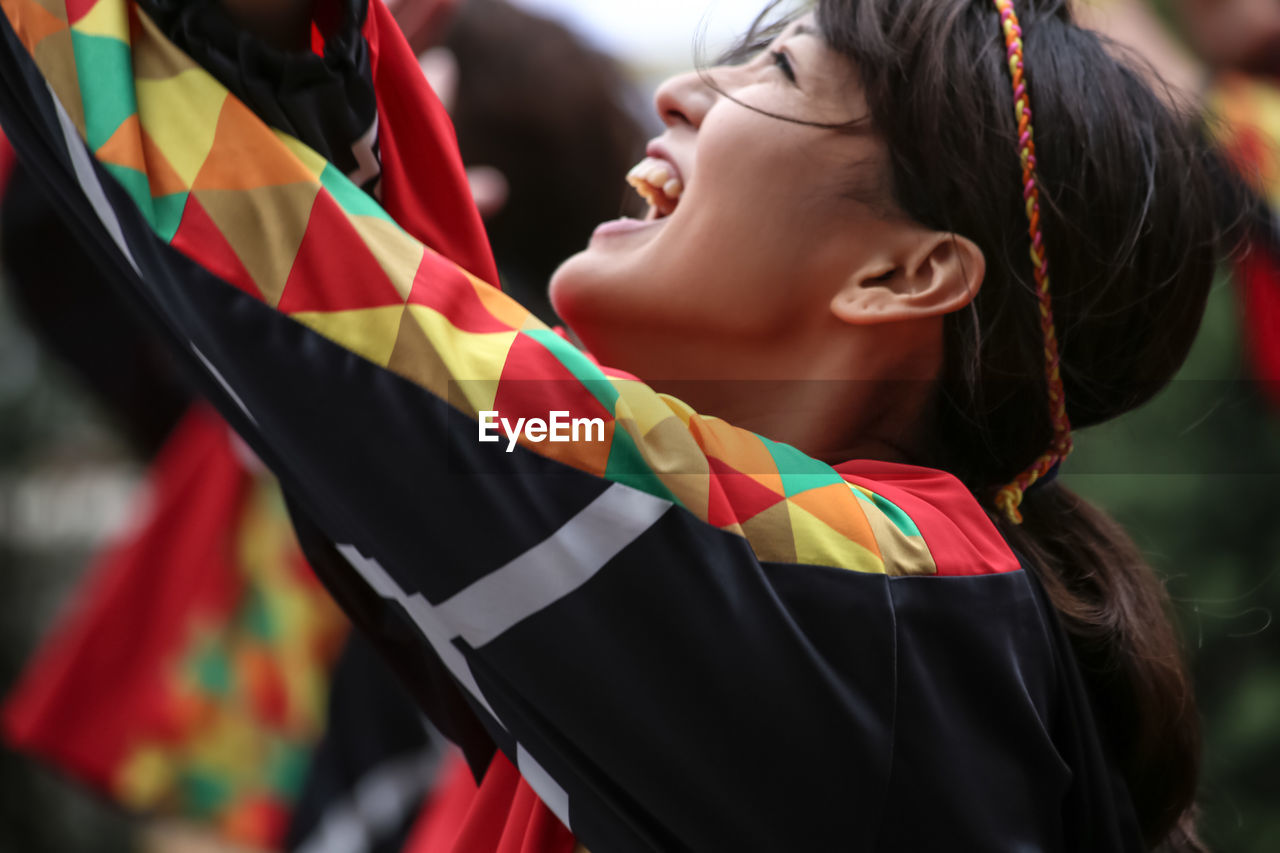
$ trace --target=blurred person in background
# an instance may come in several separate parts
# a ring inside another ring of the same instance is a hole
[[[642,155],[645,140],[638,118],[630,111],[634,96],[617,63],[586,45],[563,26],[500,0],[463,0],[441,46],[428,54],[426,68],[453,65],[434,81],[453,119],[462,158],[478,183],[478,203],[505,290],[546,322],[555,320],[546,289],[557,266],[586,243],[596,225],[626,212],[640,213],[639,199],[618,181]],[[409,44],[423,44],[421,34],[414,34]],[[402,0],[401,5],[412,8],[415,0]]]
[[[1195,104],[1206,113],[1206,131],[1221,148],[1226,160],[1262,202],[1249,224],[1249,251],[1240,252],[1233,269],[1240,294],[1245,346],[1261,392],[1276,406],[1280,406],[1280,4],[1274,0],[1177,0],[1160,6],[1173,21],[1163,21],[1152,0],[1103,0],[1081,5],[1085,21],[1143,59],[1152,73],[1169,86],[1171,96],[1187,104]]]

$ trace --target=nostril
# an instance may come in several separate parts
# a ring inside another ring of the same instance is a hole
[[[662,119],[667,125],[683,124],[690,125],[694,124],[684,112],[677,108],[670,108],[660,115]]]
[[[700,94],[705,85],[698,72],[689,72],[670,79],[661,84],[655,92],[654,101],[655,110],[662,121],[668,126],[677,126],[681,125],[697,127],[701,111],[706,109],[701,104]]]

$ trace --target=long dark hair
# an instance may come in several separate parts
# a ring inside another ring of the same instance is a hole
[[[1164,586],[1125,532],[1105,514],[1054,481],[1029,490],[1022,507],[1025,523],[1016,526],[994,510],[993,495],[1048,448],[1051,434],[1043,352],[1021,189],[1016,128],[999,16],[991,0],[816,0],[817,25],[830,46],[853,61],[870,111],[862,123],[887,142],[893,208],[925,226],[971,238],[987,257],[987,275],[973,305],[944,319],[945,353],[928,462],[958,475],[990,511],[1009,543],[1031,563],[1064,622],[1090,689],[1103,735],[1126,779],[1148,845],[1167,850],[1202,850],[1192,822],[1200,759],[1200,720]],[[1068,412],[1076,428],[1107,421],[1149,400],[1182,365],[1198,328],[1224,237],[1219,171],[1193,117],[1179,114],[1167,92],[1155,93],[1146,76],[1118,58],[1102,36],[1074,25],[1064,0],[1017,0],[1037,142],[1038,176]],[[745,54],[781,27],[768,8],[738,51]]]

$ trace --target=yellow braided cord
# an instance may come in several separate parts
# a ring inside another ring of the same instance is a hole
[[[1031,109],[1024,75],[1022,34],[1011,0],[993,0],[1000,15],[1006,46],[1019,138],[1019,153],[1031,244],[1029,253],[1033,266],[1040,311],[1051,419],[1054,435],[1050,448],[1012,482],[998,491],[995,500],[996,506],[1018,525],[1023,521],[1019,508],[1025,491],[1072,451],[1071,426],[1067,415],[1064,389],[1061,378],[1058,346],[1051,306],[1049,272],[1040,223],[1039,198],[1035,175],[1036,161]]]

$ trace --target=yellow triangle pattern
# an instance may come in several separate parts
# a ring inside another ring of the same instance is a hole
[[[143,127],[188,188],[193,184],[213,144],[222,103],[229,94],[212,76],[202,69],[195,68],[165,79],[138,79],[136,86],[138,113]]]
[[[614,379],[611,383],[620,395],[615,405],[615,413],[617,417],[627,416],[634,419],[643,436],[662,423],[671,420],[672,410],[666,404],[666,400],[652,393],[650,389],[637,380]]]
[[[807,511],[788,500],[786,504],[796,547],[796,562],[819,565],[843,566],[852,570],[867,573],[885,573],[885,563],[861,545],[853,542]]]
[[[459,330],[435,309],[411,303],[406,308],[432,342],[454,379],[455,390],[451,396],[449,387],[428,389],[438,396],[456,403],[459,388],[472,414],[494,409],[499,380],[493,369],[493,365],[503,365],[518,333],[514,331],[493,333],[470,333]]]
[[[273,130],[274,135],[287,149],[293,153],[315,180],[319,181],[327,163],[325,159],[304,143],[297,139],[278,130]]]
[[[365,241],[401,298],[407,301],[426,248],[416,241],[404,239],[404,232],[399,226],[380,217],[345,214],[348,220]]]
[[[129,34],[128,10],[127,5],[103,2],[98,2],[82,18],[72,25],[72,29],[82,34],[108,37],[128,44],[130,41]]]
[[[387,367],[394,347],[404,307],[396,305],[374,308],[339,311],[311,312],[296,312],[289,316],[334,342],[380,366]]]

